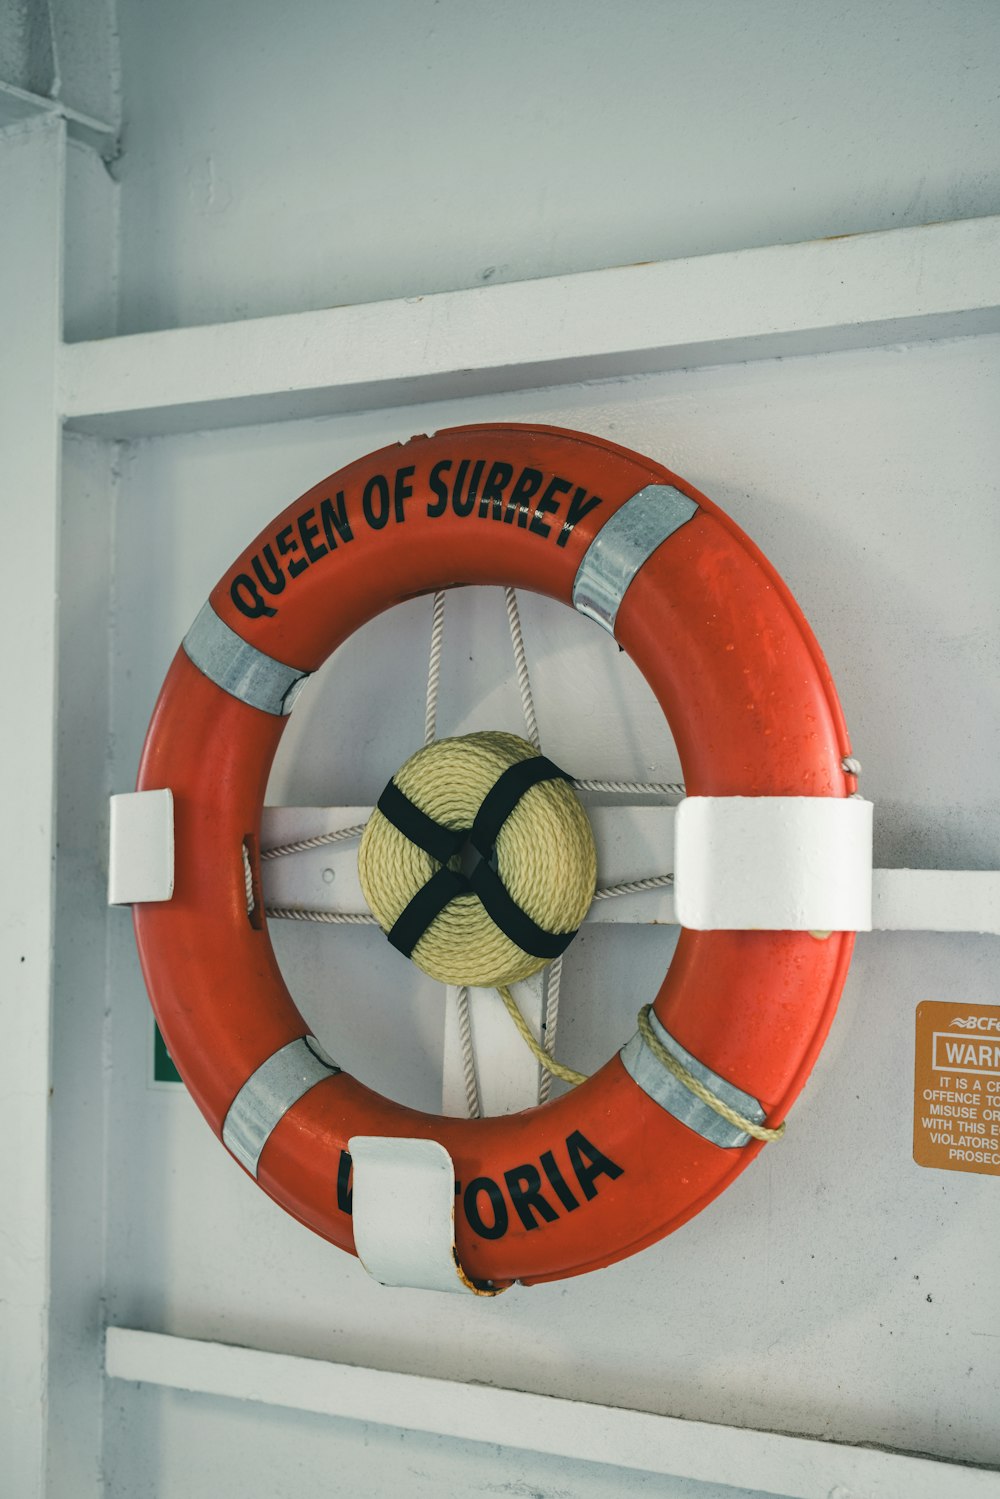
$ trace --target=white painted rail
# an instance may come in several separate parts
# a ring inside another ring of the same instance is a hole
[[[352,1366],[112,1326],[107,1332],[106,1373],[114,1378],[509,1447],[636,1470],[760,1490],[791,1499],[868,1499],[1000,1499],[1000,1474],[893,1452],[700,1422],[517,1391]]]
[[[66,345],[63,349],[59,398],[62,415],[70,427],[115,437],[240,425],[682,368],[1000,330],[1000,215],[921,227],[622,267],[457,292]]]

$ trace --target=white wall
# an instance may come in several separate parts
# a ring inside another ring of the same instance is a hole
[[[124,93],[121,325],[125,332],[401,296],[583,269],[983,214],[1000,204],[1000,99],[995,88],[1000,9],[992,0],[628,0],[616,5],[583,0],[225,0],[120,0]]]

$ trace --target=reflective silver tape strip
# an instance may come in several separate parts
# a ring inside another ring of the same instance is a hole
[[[627,1072],[645,1093],[672,1116],[712,1143],[725,1148],[739,1147],[748,1143],[750,1136],[722,1118],[663,1067],[637,1031],[619,1054]],[[650,1010],[649,1019],[654,1033],[662,1043],[699,1081],[703,1083],[723,1102],[754,1123],[764,1123],[765,1113],[758,1100],[726,1081],[693,1056],[677,1042]]]
[[[217,615],[210,603],[206,602],[183,640],[183,649],[194,665],[220,688],[249,705],[276,716],[288,715],[308,673],[289,666],[265,654],[244,640]]]
[[[261,1153],[273,1129],[292,1106],[317,1083],[342,1071],[329,1057],[312,1035],[291,1042],[277,1051],[253,1073],[237,1094],[226,1115],[222,1131],[223,1142],[240,1163],[255,1177]]]
[[[672,486],[650,484],[636,493],[612,515],[591,542],[578,569],[573,589],[573,603],[576,609],[595,620],[613,634],[616,616],[625,593],[637,573],[656,549],[696,513],[698,504]]]

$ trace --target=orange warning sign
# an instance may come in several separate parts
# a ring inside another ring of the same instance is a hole
[[[916,1008],[916,1031],[913,1153],[916,1164],[926,1167],[1000,1175],[1000,1006],[927,1001]]]

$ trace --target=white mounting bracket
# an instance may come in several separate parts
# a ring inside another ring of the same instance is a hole
[[[112,905],[169,900],[173,896],[174,876],[174,819],[172,790],[164,789],[111,795],[110,800],[108,903]]]
[[[678,924],[697,930],[747,930],[868,931],[872,925],[872,804],[859,797],[691,797],[678,805],[674,833],[675,894]]]
[[[455,1247],[455,1175],[452,1157],[440,1142],[426,1139],[355,1136],[347,1144],[353,1161],[352,1220],[357,1254],[367,1272],[382,1285],[487,1296],[498,1294],[493,1288],[472,1282],[462,1269]]]

